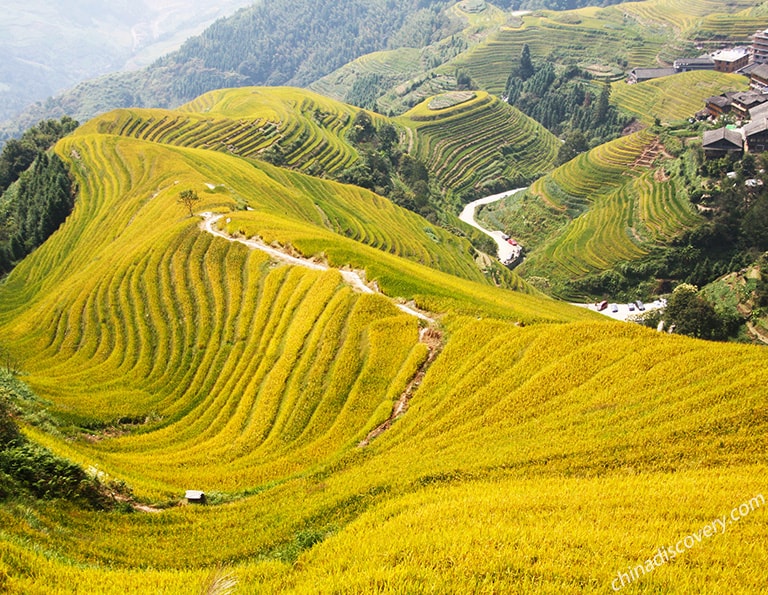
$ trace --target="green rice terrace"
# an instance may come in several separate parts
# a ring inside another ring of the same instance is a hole
[[[388,114],[401,114],[429,97],[456,89],[456,70],[443,65],[451,63],[452,59],[494,34],[499,28],[516,19],[501,9],[483,1],[466,4],[458,3],[446,11],[451,25],[443,31],[444,36],[423,48],[407,47],[375,52],[359,57],[333,72],[310,84],[309,88],[334,99],[368,107],[376,107],[378,112]]]
[[[252,159],[268,159],[273,163],[310,174],[330,175],[354,164],[360,156],[348,137],[355,115],[362,110],[301,89],[287,88],[241,88],[211,92],[176,110],[123,109],[111,112],[86,124],[83,131],[134,138],[155,143],[212,150]],[[406,151],[422,159],[444,188],[456,191],[481,191],[484,185],[529,179],[550,170],[557,146],[555,137],[540,125],[517,110],[484,92],[458,92],[429,99],[400,118],[391,119],[369,112],[375,125],[390,122],[401,132],[401,143]]]
[[[480,0],[451,7],[447,22],[457,33],[422,49],[403,47],[365,56],[317,82],[312,89],[253,87],[212,91],[176,109],[116,109],[84,124],[52,147],[75,182],[74,208],[58,229],[0,280],[0,592],[17,595],[78,594],[529,594],[692,593],[747,595],[768,591],[768,419],[766,350],[761,346],[701,340],[622,322],[565,301],[584,301],[579,282],[646,261],[707,221],[705,200],[690,189],[720,164],[697,162],[699,122],[686,129],[665,124],[692,116],[706,96],[746,86],[744,77],[701,71],[634,85],[616,82],[629,67],[655,65],[725,37],[743,41],[768,14],[765,5],[745,0],[651,0],[567,11],[538,10],[514,16]],[[565,160],[559,150],[570,143],[499,98],[525,43],[536,63],[574,64],[612,85],[611,103],[640,120],[620,137]],[[452,206],[526,185],[524,190],[480,209],[479,222],[525,247],[525,261],[500,277],[488,273],[485,247],[432,222],[458,220],[450,213],[428,219],[362,187],[338,182],[381,149],[354,133],[364,111],[396,148],[393,183],[406,186],[407,173],[422,183],[426,199]],[[705,288],[723,306],[748,315],[753,334],[768,335],[762,298],[764,259]],[[378,77],[379,104],[391,117],[343,103],[360,77]]]
[[[686,193],[675,180],[668,177],[656,159],[669,159],[656,136],[649,131],[643,131],[600,146],[575,158],[534,183],[526,195],[513,197],[499,207],[483,211],[485,220],[502,228],[525,243],[532,252],[518,271],[525,277],[533,276],[547,278],[557,287],[559,280],[574,279],[608,270],[622,262],[638,260],[647,255],[652,247],[665,244],[685,230],[693,227],[702,220],[692,206]]]
[[[394,87],[403,82],[422,73],[426,69],[423,60],[423,51],[416,48],[399,48],[394,50],[375,52],[361,57],[347,64],[340,69],[314,82],[309,86],[312,90],[340,101],[345,100],[355,85],[364,77],[373,78],[383,87]]]
[[[621,78],[624,72],[635,67],[651,67],[663,62],[670,63],[678,57],[696,55],[695,43],[700,37],[711,38],[707,31],[714,28],[718,22],[733,23],[722,31],[723,38],[743,43],[761,26],[750,13],[756,2],[741,0],[728,4],[728,14],[722,14],[722,4],[711,0],[684,1],[680,0],[649,0],[645,2],[632,2],[603,8],[589,7],[565,12],[539,11],[523,16],[521,25],[505,27],[437,71],[462,68],[485,90],[498,95],[503,94],[512,62],[520,57],[523,46],[527,44],[534,60],[574,64],[614,81]]]
[[[279,149],[284,165],[304,171],[319,171],[331,173],[350,165],[357,159],[357,152],[344,138],[351,127],[354,116],[359,110],[308,91],[290,88],[246,88],[211,92],[176,110],[148,110],[142,109],[118,110],[89,123],[88,127],[101,133],[120,135],[160,143],[225,151],[241,157],[263,157],[266,151]]]
[[[444,186],[460,191],[477,191],[505,181],[508,188],[548,171],[554,162],[558,144],[556,137],[539,124],[516,109],[483,91],[476,91],[470,99],[468,95],[460,95],[460,102],[455,94],[427,100],[395,120],[409,131],[408,151],[423,160]]]
[[[471,91],[459,91],[455,92],[445,93],[430,100],[428,104],[428,108],[435,111],[450,108],[472,100],[476,98],[477,94]]]
[[[691,117],[703,108],[706,97],[719,95],[728,91],[742,91],[748,89],[748,78],[742,75],[721,73],[713,71],[692,71],[633,84],[627,84],[621,80],[612,85],[611,101],[623,110],[630,113],[639,120],[651,126],[657,118],[664,123]]]

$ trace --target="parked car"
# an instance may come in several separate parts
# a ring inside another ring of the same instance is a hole
[[[606,309],[608,307],[608,303],[605,299],[597,304],[597,307],[598,311],[602,311]]]
[[[638,300],[635,302],[639,311],[645,311],[645,306],[642,301]]]
[[[630,302],[630,303],[627,304],[628,308],[630,312],[634,312],[635,310],[635,304]]]
[[[616,313],[618,312],[618,308],[617,304],[611,304],[610,306],[611,312]]]

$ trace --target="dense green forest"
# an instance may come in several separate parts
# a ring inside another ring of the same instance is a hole
[[[367,113],[361,111],[357,113],[348,139],[359,149],[362,158],[351,167],[342,171],[337,177],[339,181],[354,184],[374,191],[389,198],[398,205],[418,213],[434,223],[438,221],[440,194],[424,163],[402,151],[398,145],[398,133],[391,124],[386,123],[375,126]]]
[[[62,138],[76,129],[79,123],[66,115],[59,120],[45,120],[25,131],[21,138],[8,141],[0,154],[0,195],[25,171],[29,168],[40,153],[46,151]]]
[[[40,245],[53,233],[72,211],[75,193],[66,167],[58,156],[41,151],[36,156],[30,168],[19,177],[0,197],[0,275],[9,272],[15,264]]]
[[[589,148],[618,137],[632,119],[618,111],[616,107],[610,104],[610,86],[602,83],[591,84],[591,75],[574,65],[559,70],[550,62],[536,65],[532,62],[528,45],[524,45],[519,64],[514,64],[507,82],[505,95],[508,102],[536,120],[557,135],[567,135],[567,140],[558,159],[559,164],[564,163]]]
[[[6,143],[0,155],[0,275],[9,272],[17,262],[46,240],[68,216],[74,206],[74,190],[65,166],[56,155],[46,153],[56,142],[77,128],[78,123],[67,115],[58,120],[44,120],[25,132],[20,139],[13,139]]]

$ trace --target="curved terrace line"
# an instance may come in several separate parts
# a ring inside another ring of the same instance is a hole
[[[209,212],[204,212],[199,214],[203,219],[200,227],[204,231],[228,241],[241,243],[251,249],[255,249],[266,253],[276,260],[292,265],[316,270],[325,271],[329,270],[333,267],[304,258],[293,256],[258,239],[249,239],[233,237],[218,229],[213,225],[225,215]],[[376,293],[384,295],[368,286],[356,271],[337,269],[345,282],[359,292],[371,294]],[[419,311],[404,304],[400,304],[389,298],[398,309],[407,314],[431,324],[436,323],[434,319]]]

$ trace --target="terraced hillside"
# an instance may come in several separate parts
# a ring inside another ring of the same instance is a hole
[[[446,13],[457,24],[453,33],[422,48],[406,47],[368,54],[349,63],[309,85],[310,89],[341,101],[350,101],[358,87],[362,86],[375,97],[376,112],[392,114],[400,114],[429,97],[456,88],[456,73],[438,68],[469,48],[481,42],[511,20],[517,19],[501,9],[484,2],[480,11],[465,10],[466,6],[460,2],[453,5]]]
[[[509,293],[490,286],[471,258],[468,243],[367,191],[244,160],[216,151],[178,147],[93,132],[103,127],[96,121],[59,145],[58,152],[72,163],[82,195],[66,226],[16,269],[3,287],[1,344],[9,343],[24,362],[34,388],[66,418],[77,423],[147,417],[157,420],[153,432],[134,439],[152,443],[145,466],[157,468],[158,476],[129,479],[138,489],[153,494],[173,494],[198,473],[210,479],[208,447],[199,448],[199,461],[180,455],[202,439],[192,428],[203,424],[235,461],[254,446],[231,448],[232,427],[244,428],[257,418],[262,405],[272,408],[273,421],[252,430],[283,449],[286,441],[271,425],[287,424],[294,439],[306,433],[312,418],[331,428],[343,407],[349,407],[360,423],[344,424],[344,439],[309,440],[307,448],[325,454],[355,440],[388,410],[426,353],[418,343],[418,327],[383,297],[355,295],[335,274],[269,267],[268,259],[200,232],[193,220],[185,218],[176,198],[182,189],[195,188],[202,197],[201,209],[250,209],[230,213],[224,223],[234,233],[243,233],[340,267],[359,268],[389,296],[411,300],[429,310],[489,314],[528,322],[578,317],[553,301],[521,294],[509,305]],[[68,448],[101,451],[96,460],[128,479],[138,453],[130,446],[125,464],[115,442]],[[218,464],[220,486],[232,491],[253,487],[257,473],[250,464],[242,477]],[[281,395],[290,392],[296,400],[309,399],[298,419],[280,421]],[[307,466],[313,456],[295,451],[296,460]],[[163,458],[169,465],[151,466],[150,458]],[[241,411],[235,422],[221,411]],[[163,456],[156,452],[158,443],[170,448]],[[264,454],[246,456],[264,463]],[[243,394],[260,405],[246,405]],[[399,374],[403,382],[389,384]],[[403,352],[394,356],[399,341]]]
[[[713,0],[699,0],[692,2],[681,0],[647,0],[602,8],[592,7],[562,12],[540,11],[524,16],[519,27],[503,27],[500,31],[445,66],[446,71],[458,68],[464,69],[481,88],[498,95],[504,92],[511,65],[519,59],[523,46],[527,43],[534,61],[552,61],[558,63],[574,63],[598,76],[619,79],[628,68],[655,66],[660,62],[671,63],[675,58],[696,55],[695,42],[702,38],[708,41],[713,35],[705,33],[715,27],[718,22],[730,23],[721,34],[734,41],[748,42],[748,37],[761,26],[754,27],[755,17],[750,11],[756,3],[746,0],[740,0],[724,5]]]
[[[652,132],[645,131],[604,144],[579,156],[534,183],[526,195],[513,197],[505,203],[484,211],[483,217],[491,224],[504,229],[523,242],[531,253],[519,270],[523,276],[543,277],[549,280],[557,293],[562,293],[561,281],[579,279],[587,275],[606,271],[621,263],[641,259],[655,246],[664,245],[701,221],[677,181],[666,176],[656,159],[663,158],[663,148]],[[563,295],[571,299],[580,299],[584,296]]]
[[[116,110],[91,122],[86,129],[103,134],[114,134],[159,143],[224,151],[243,157],[263,157],[268,149],[279,150],[281,162],[290,167],[304,171],[332,173],[350,165],[357,159],[357,152],[345,138],[355,115],[359,110],[308,91],[292,88],[243,88],[211,92],[176,110]]]
[[[451,93],[426,100],[395,121],[410,130],[409,151],[421,158],[444,186],[461,191],[480,191],[494,188],[494,184],[501,184],[509,188],[550,169],[554,161],[558,144],[557,139],[543,127],[514,108],[482,91],[477,91],[453,101]]]
[[[416,48],[398,48],[400,49],[377,52],[363,56],[349,63],[338,70],[316,81],[310,85],[311,89],[317,92],[343,102],[354,86],[356,82],[365,77],[375,77],[381,87],[393,87],[425,71],[427,66],[422,60],[422,51]]]
[[[629,85],[622,81],[616,82],[612,85],[611,101],[620,108],[632,114],[639,120],[647,124],[652,124],[657,117],[664,123],[690,117],[702,109],[706,98],[715,95],[719,95],[727,91],[740,91],[748,88],[748,78],[743,76],[709,71],[693,71]]]
[[[211,92],[175,111],[138,109],[114,111],[90,122],[84,127],[84,132],[122,136],[156,143],[215,150],[246,158],[267,159],[279,165],[314,175],[330,175],[353,164],[359,153],[347,137],[359,109],[302,89],[286,88],[241,88]],[[476,100],[436,111],[427,108],[431,98],[401,118],[391,119],[369,112],[375,124],[389,122],[401,131],[402,148],[422,159],[444,188],[456,191],[480,189],[488,185],[519,182],[551,168],[557,140],[535,121],[485,93],[478,92]]]
[[[293,473],[285,453],[273,464],[279,478],[228,504],[168,508],[158,513],[90,513],[61,504],[41,503],[34,508],[0,507],[4,530],[0,561],[12,592],[190,592],[230,577],[245,591],[311,593],[471,591],[480,588],[524,592],[609,593],[620,572],[624,572],[744,503],[743,513],[724,532],[687,551],[681,544],[680,563],[664,565],[638,580],[640,588],[691,588],[716,593],[750,593],[768,584],[762,475],[765,471],[765,354],[760,348],[710,344],[609,323],[537,325],[521,329],[500,321],[454,318],[446,327],[451,337],[424,379],[407,414],[367,447],[350,447],[304,473]],[[134,451],[122,454],[137,476],[156,474],[164,453],[153,459],[138,446],[152,440],[152,432],[131,439],[104,440],[98,451],[80,444],[84,460],[132,442]],[[202,421],[188,432],[212,448],[212,430]],[[31,549],[10,535],[42,544],[53,557]],[[182,436],[168,433],[168,451]],[[243,467],[230,460],[227,466],[239,475]],[[396,322],[384,318],[379,329]],[[200,477],[183,478],[186,486]]]
[[[601,9],[585,9],[561,13],[551,13],[544,11],[525,16],[521,26],[504,28],[485,42],[471,49],[450,64],[451,68],[462,68],[484,89],[498,96],[504,92],[511,65],[518,61],[524,45],[528,45],[534,61],[548,60],[558,62],[566,58],[586,69],[596,69],[615,77],[622,76],[624,60],[630,66],[653,64],[668,42],[668,38],[663,31],[644,28],[639,25],[626,22],[622,13],[611,8]]]
[[[109,131],[130,119],[119,113],[94,122],[58,144],[55,151],[71,166],[80,191],[74,210],[63,226],[0,283],[0,348],[14,357],[48,414],[20,421],[24,435],[103,479],[124,480],[140,505],[95,512],[65,500],[0,500],[0,589],[12,593],[216,593],[235,587],[243,593],[613,593],[623,574],[634,573],[628,591],[750,593],[768,590],[768,528],[764,479],[768,466],[768,374],[765,351],[757,347],[709,343],[615,322],[542,296],[521,283],[519,292],[495,288],[477,271],[466,243],[372,193],[223,152],[214,136],[204,145],[160,142],[161,132],[122,137]],[[606,213],[606,231],[629,209],[649,242],[661,241],[676,229],[676,187],[649,166],[661,150],[652,134],[644,132],[596,148],[538,181],[527,195],[561,214]],[[509,107],[481,95],[435,110],[416,110],[409,125],[447,144],[450,127],[492,111],[513,117]],[[305,266],[290,266],[246,245],[209,234],[177,201],[188,188],[199,194],[196,212],[217,212],[222,233],[257,238],[277,251],[300,257]],[[641,573],[635,567],[678,544],[672,561]],[[208,505],[178,505],[187,489],[205,490]],[[341,269],[353,269],[368,282],[369,294],[350,286]],[[721,533],[702,534],[714,518],[729,520]],[[419,319],[396,307],[405,300],[425,314]],[[193,109],[236,110],[210,99]],[[312,270],[311,261],[329,264],[330,270]],[[1,398],[19,398],[3,384]]]
[[[750,12],[757,3],[747,0],[735,0],[724,5],[712,0],[655,0],[648,2],[629,2],[621,7],[634,16],[644,24],[653,25],[670,26],[682,32],[690,29],[702,20],[706,22],[717,22],[723,13],[733,13],[742,18],[751,16]],[[751,29],[745,35],[751,35],[757,29]]]

